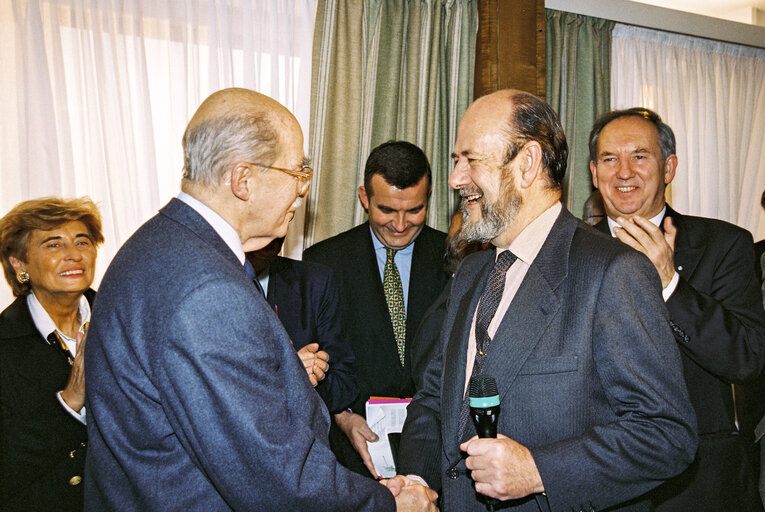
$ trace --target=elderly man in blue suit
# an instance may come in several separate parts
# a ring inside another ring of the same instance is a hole
[[[396,485],[397,498],[381,484],[354,475],[336,462],[327,442],[329,418],[280,322],[244,269],[245,251],[257,250],[284,233],[307,188],[312,171],[305,164],[302,133],[293,115],[274,100],[247,89],[225,89],[207,97],[192,118],[183,137],[184,155],[183,192],[137,231],[118,252],[103,279],[93,315],[86,353],[89,450],[86,462],[85,499],[87,510],[155,511],[185,510],[223,511],[234,510],[411,510],[433,508],[432,497],[423,487]]]
[[[400,450],[400,472],[422,476],[431,486],[442,487],[443,511],[484,511],[483,495],[502,501],[501,509],[519,511],[649,510],[650,504],[638,498],[689,465],[696,447],[695,420],[680,370],[680,359],[661,298],[659,279],[648,258],[589,228],[563,208],[560,199],[568,148],[559,120],[548,104],[528,93],[507,89],[479,99],[469,107],[459,125],[450,185],[461,193],[464,218],[461,237],[490,242],[495,248],[465,257],[454,275],[437,354],[424,375],[423,384],[408,409]],[[465,397],[468,380],[476,375],[495,377],[501,404],[496,438],[476,438]]]

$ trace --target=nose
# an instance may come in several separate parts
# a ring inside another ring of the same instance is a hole
[[[455,164],[452,172],[449,178],[448,183],[450,187],[456,190],[467,187],[471,182],[468,171],[468,167],[466,159],[460,158]]]
[[[82,259],[82,254],[78,247],[74,244],[67,244],[66,247],[65,258],[69,260],[78,261]]]
[[[393,221],[393,225],[394,229],[398,232],[403,232],[406,228],[407,223],[406,220],[406,212],[399,212],[396,216]]]
[[[621,159],[617,171],[617,177],[624,180],[628,179],[634,175],[631,164],[629,159]]]

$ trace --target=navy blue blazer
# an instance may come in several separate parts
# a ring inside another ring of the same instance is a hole
[[[679,510],[708,511],[727,510],[748,510],[754,504],[759,509],[753,476],[734,422],[734,408],[731,384],[751,380],[760,374],[765,362],[765,314],[754,268],[754,251],[751,233],[721,220],[681,215],[667,205],[667,216],[671,217],[677,229],[674,262],[680,278],[677,288],[666,303],[675,337],[681,352],[683,374],[698,421],[700,444],[696,459],[686,472],[658,489],[653,497],[658,509],[668,512]],[[604,233],[610,233],[605,219],[595,226]]]
[[[19,297],[0,314],[0,476],[0,511],[81,511],[83,506],[83,486],[81,482],[84,468],[87,437],[85,426],[66,411],[56,397],[57,392],[63,390],[68,380],[71,369],[66,353],[56,344],[50,344],[43,338],[33,322],[25,297]],[[92,303],[95,293],[89,289],[84,295]]]
[[[85,353],[89,443],[85,479],[85,506],[87,510],[143,511],[148,510],[258,510],[395,510],[395,502],[390,492],[378,483],[357,476],[337,463],[328,446],[329,414],[312,386],[279,319],[252,283],[238,259],[206,221],[185,203],[174,199],[124,243],[103,278],[94,310]]]
[[[337,413],[348,407],[358,395],[354,359],[347,336],[340,306],[339,295],[332,270],[324,265],[279,257],[270,264],[267,297],[268,303],[274,307],[296,350],[316,341],[329,355],[330,370],[316,388],[331,413]]]
[[[483,373],[495,377],[501,399],[498,431],[529,448],[544,483],[546,496],[538,495],[506,504],[507,510],[536,512],[549,505],[551,510],[627,510],[619,505],[641,495],[688,467],[696,447],[695,418],[679,371],[680,359],[661,297],[659,277],[647,257],[594,231],[564,209],[524,278],[489,347]],[[459,443],[476,434],[471,424],[463,438],[458,438],[458,424],[464,389],[468,340],[473,315],[494,260],[495,251],[484,251],[465,257],[454,276],[436,357],[428,367],[423,383],[408,410],[401,441],[399,472],[421,474],[432,485],[442,487],[442,511],[485,511],[485,506],[478,501],[459,449]],[[648,510],[649,503],[631,503],[632,510]]]

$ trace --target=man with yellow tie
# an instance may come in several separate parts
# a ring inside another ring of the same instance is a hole
[[[424,313],[440,294],[449,277],[442,265],[446,235],[425,225],[427,205],[431,189],[431,169],[426,156],[419,147],[404,141],[389,141],[373,149],[366,162],[363,185],[358,188],[359,200],[369,215],[367,222],[319,243],[305,251],[304,259],[330,266],[334,271],[340,291],[343,315],[348,326],[348,335],[356,360],[360,394],[348,410],[335,415],[330,440],[338,460],[354,471],[377,476],[366,446],[366,441],[375,441],[378,437],[369,429],[364,416],[366,400],[371,396],[411,397],[414,391],[412,369],[428,348],[413,346],[414,336]]]

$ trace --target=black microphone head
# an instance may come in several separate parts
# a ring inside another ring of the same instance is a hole
[[[486,375],[477,375],[470,378],[469,393],[469,397],[474,398],[489,397],[498,396],[498,391],[496,381],[492,376]]]

